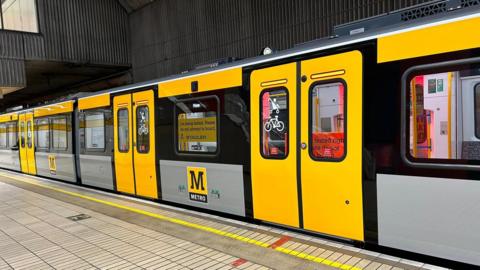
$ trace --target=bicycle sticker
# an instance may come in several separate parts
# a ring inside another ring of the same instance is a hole
[[[271,105],[270,115],[275,114],[273,115],[275,116],[267,118],[263,128],[267,132],[269,132],[273,130],[277,130],[279,132],[283,132],[285,128],[285,126],[284,122],[278,119],[280,111],[280,106],[277,101],[276,98],[269,98],[269,103],[270,101]]]
[[[146,112],[142,110],[140,111],[139,112],[140,116],[139,123],[138,134],[141,135],[146,135],[150,132],[149,131],[147,124],[147,119]]]

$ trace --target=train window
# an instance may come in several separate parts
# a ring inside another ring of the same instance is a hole
[[[63,117],[56,117],[52,119],[52,148],[56,150],[67,150],[68,146],[67,145],[67,121],[66,117],[62,116]]]
[[[27,121],[27,144],[28,148],[32,148],[33,131],[32,130],[32,121]]]
[[[480,139],[480,82],[476,84],[474,91],[474,98],[475,102],[474,106],[475,114],[475,134],[477,139]]]
[[[314,159],[323,161],[328,160],[337,161],[342,160],[345,156],[345,121],[346,109],[345,102],[346,88],[343,82],[332,82],[330,83],[315,84],[311,86],[310,95],[310,117],[310,156]]]
[[[105,117],[103,112],[86,112],[85,115],[85,145],[87,150],[99,150],[103,151],[105,148]]]
[[[20,123],[20,134],[21,148],[24,148],[25,146],[25,123],[26,122],[22,121]]]
[[[18,137],[17,124],[14,122],[7,124],[8,130],[7,128],[8,136],[8,143],[9,147],[13,150],[18,149]]]
[[[218,131],[218,116],[219,102],[217,97],[210,97],[182,100],[177,101],[175,107],[176,113],[177,135],[177,148],[179,153],[208,153],[212,154],[217,152]]]
[[[149,115],[149,110],[148,106],[142,105],[144,106],[138,106],[136,109],[136,118],[137,140],[137,152],[140,153],[148,153],[149,151],[150,143],[149,126],[150,128]]]
[[[408,103],[405,128],[409,131],[405,145],[409,159],[418,162],[433,162],[440,163],[444,161],[448,163],[463,164],[473,164],[469,161],[480,161],[480,130],[479,126],[480,108],[480,68],[472,66],[462,66],[457,68],[448,66],[432,69],[416,71],[408,76],[406,85],[408,89],[406,99]]]
[[[289,136],[289,119],[288,96],[287,88],[278,88],[276,89],[268,89],[263,91],[260,95],[261,104],[260,106],[261,128],[260,133],[261,153],[264,158],[286,158],[288,154]]]
[[[129,150],[129,124],[128,109],[124,108],[120,108],[117,113],[118,125],[118,150],[121,152],[128,152]]]
[[[7,146],[7,129],[6,124],[0,124],[0,148],[6,148]]]
[[[49,126],[49,122],[48,118],[40,118],[42,119],[37,119],[36,124],[36,128],[37,132],[36,137],[36,144],[37,148],[42,149],[49,149],[50,139]]]

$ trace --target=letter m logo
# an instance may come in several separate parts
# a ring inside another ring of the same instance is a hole
[[[206,195],[208,194],[207,179],[206,168],[191,167],[187,167],[188,190],[189,193],[201,194]]]
[[[198,179],[196,176],[194,171],[190,171],[191,182],[191,186],[190,189],[200,190],[201,189],[202,191],[205,190],[203,180],[203,172],[198,172]]]

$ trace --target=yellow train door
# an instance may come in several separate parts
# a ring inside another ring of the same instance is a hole
[[[251,169],[253,208],[254,218],[340,237],[363,241],[362,160],[362,56],[359,51],[350,52],[267,68],[253,71],[251,75]]]
[[[28,173],[28,167],[29,169],[28,162],[27,152],[26,137],[26,116],[23,112],[23,114],[19,114],[18,121],[18,134],[20,158],[21,170],[24,173]]]
[[[301,149],[300,160],[301,186],[303,217],[303,224],[305,229],[341,237],[362,241],[364,240],[363,227],[362,176],[362,54],[357,51],[345,53],[303,61],[301,63],[301,106],[299,110],[301,122],[300,143]]]
[[[137,195],[152,198],[158,198],[157,186],[156,167],[155,140],[154,97],[154,90],[141,91],[133,94],[133,127],[134,157],[134,170],[136,182],[136,189]]]
[[[35,148],[34,131],[34,127],[33,114],[34,113],[30,112],[25,114],[26,132],[26,155],[28,162],[27,161],[28,167],[28,173],[34,175],[36,174]]]
[[[114,153],[117,190],[121,192],[138,195],[143,197],[158,198],[156,170],[155,141],[154,98],[153,90],[149,90],[140,92],[113,97],[114,107],[114,134],[115,148]]]
[[[253,208],[254,218],[299,228],[299,218],[297,188],[297,165],[296,161],[297,141],[296,115],[297,69],[296,62],[284,65],[253,71],[251,77],[251,165]]]
[[[130,194],[135,194],[135,182],[133,170],[133,163],[132,126],[132,99],[131,94],[127,94],[125,95],[113,97],[114,114],[114,152],[115,170],[117,191]]]

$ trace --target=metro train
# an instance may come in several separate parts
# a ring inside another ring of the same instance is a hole
[[[17,171],[144,198],[230,215],[383,248],[423,255],[434,260],[480,267],[480,0],[441,1],[338,27],[339,36],[310,42],[286,50],[188,72],[156,80],[101,91],[0,115],[0,167]],[[398,23],[386,23],[398,18]]]

